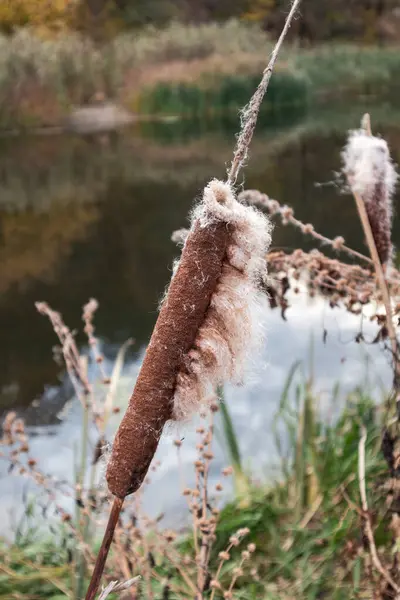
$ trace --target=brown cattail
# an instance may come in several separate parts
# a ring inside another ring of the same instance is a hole
[[[353,192],[358,193],[364,202],[380,260],[382,265],[387,265],[390,260],[392,252],[391,235],[392,213],[392,198],[397,177],[395,169],[390,157],[389,149],[385,140],[371,135],[363,129],[350,132],[347,144],[343,152],[344,171]]]
[[[265,254],[270,240],[268,219],[253,208],[244,206],[236,200],[229,184],[214,180],[205,189],[203,201],[194,212],[191,230],[161,309],[129,406],[117,433],[107,471],[107,479],[110,491],[120,499],[138,489],[146,474],[158,444],[165,423],[170,419],[184,419],[193,412],[211,388],[226,379],[239,380],[242,374],[245,355],[259,338],[257,330],[259,326],[257,308],[264,307],[262,293],[258,287],[257,277],[265,268]]]

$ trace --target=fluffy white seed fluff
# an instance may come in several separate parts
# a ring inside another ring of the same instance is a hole
[[[359,193],[366,203],[372,201],[374,197],[376,188],[379,184],[384,184],[391,210],[391,200],[395,187],[397,176],[395,168],[391,159],[389,149],[387,143],[384,139],[369,135],[363,129],[350,131],[347,144],[342,154],[342,157],[344,166],[343,170],[353,191]]]
[[[205,188],[203,200],[194,211],[192,215],[192,228],[197,221],[204,227],[221,220],[229,224],[232,232],[223,267],[203,323],[199,330],[193,347],[190,351],[185,362],[186,370],[178,374],[174,402],[174,417],[177,421],[186,419],[199,409],[199,405],[218,385],[228,381],[238,384],[242,382],[245,371],[251,357],[264,341],[264,330],[261,324],[267,308],[267,298],[260,285],[266,269],[266,256],[270,243],[271,226],[267,217],[253,207],[244,205],[237,201],[229,184],[214,180]]]

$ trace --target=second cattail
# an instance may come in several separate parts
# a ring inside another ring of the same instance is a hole
[[[385,267],[390,263],[392,252],[391,236],[392,216],[392,198],[397,177],[395,169],[391,159],[387,142],[383,139],[373,136],[367,130],[361,129],[350,132],[347,144],[342,154],[344,166],[344,171],[352,191],[358,194],[362,199],[365,206],[381,264]]]

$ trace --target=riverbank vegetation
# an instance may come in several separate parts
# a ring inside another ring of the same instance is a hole
[[[320,415],[318,393],[309,379],[300,376],[296,365],[289,376],[275,420],[275,431],[279,460],[267,469],[274,474],[269,484],[257,483],[243,466],[239,447],[225,410],[222,423],[217,419],[217,431],[225,422],[225,442],[233,465],[223,469],[216,487],[209,485],[208,500],[213,506],[215,537],[207,568],[219,584],[208,582],[209,592],[203,597],[221,597],[221,590],[228,591],[232,582],[233,598],[273,600],[298,598],[306,600],[323,596],[335,599],[371,597],[380,584],[372,573],[371,559],[362,534],[362,514],[360,508],[360,484],[357,474],[360,438],[363,426],[367,432],[365,472],[370,505],[375,525],[375,536],[381,552],[390,554],[390,531],[386,527],[385,488],[385,463],[380,450],[380,434],[385,408],[375,405],[367,390],[357,389],[344,399],[337,387],[331,391],[328,403],[340,409],[338,418],[327,423]],[[87,572],[79,570],[79,557],[82,551],[90,565],[97,547],[94,529],[87,530],[84,544],[75,528],[77,523],[71,515],[60,507],[57,516],[41,515],[27,499],[26,513],[13,545],[2,542],[0,549],[0,598],[10,600],[19,598],[59,600],[66,598],[80,599],[77,588],[87,585]],[[167,598],[171,600],[187,598],[196,586],[197,571],[192,537],[188,530],[175,531],[163,529],[162,520],[148,518],[138,500],[126,510],[125,523],[117,533],[117,543],[106,574],[107,580],[124,579],[139,574],[143,577],[131,593],[136,598]],[[199,480],[198,467],[194,464],[193,486],[181,491],[188,500],[188,520],[197,523],[193,505],[203,492],[194,482]],[[103,492],[98,490],[88,506],[84,501],[81,518],[90,518],[91,527],[100,518]],[[236,497],[223,507],[218,498],[232,476],[236,484]],[[199,444],[214,436],[206,423],[198,428]],[[27,458],[31,475],[39,471],[39,467]],[[184,452],[177,439],[176,452]],[[15,469],[22,469],[15,460]]]
[[[136,32],[124,32],[100,44],[78,32],[62,32],[49,38],[27,28],[10,35],[0,36],[0,123],[3,128],[18,126],[58,126],[64,124],[74,106],[88,103],[101,104],[107,99],[124,106],[134,113],[141,115],[209,116],[224,113],[236,114],[254,88],[265,60],[272,47],[270,35],[264,32],[258,24],[230,20],[225,22],[195,25],[172,22],[160,30],[151,25]],[[380,93],[384,95],[396,88],[396,74],[399,70],[400,56],[397,47],[364,47],[347,44],[324,45],[303,49],[296,43],[282,54],[264,108],[282,110],[289,105],[303,107],[331,96]]]

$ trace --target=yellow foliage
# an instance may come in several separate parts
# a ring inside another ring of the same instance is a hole
[[[77,4],[77,0],[0,0],[0,30],[10,31],[27,25],[39,29],[58,30],[64,28],[69,19],[71,12],[74,11]]]
[[[276,0],[253,0],[250,4],[250,9],[242,16],[246,20],[256,22],[262,22],[266,20],[270,15],[273,9],[276,8]]]

